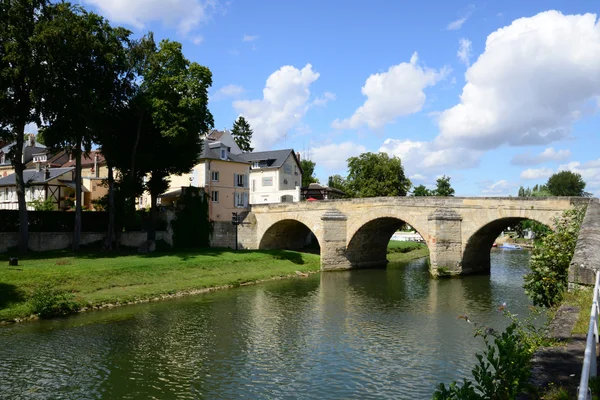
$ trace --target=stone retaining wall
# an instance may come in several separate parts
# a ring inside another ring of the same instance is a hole
[[[581,226],[575,251],[569,270],[569,285],[594,285],[596,271],[600,270],[600,206],[599,199],[590,199],[585,216]]]

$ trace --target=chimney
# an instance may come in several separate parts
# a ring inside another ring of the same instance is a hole
[[[35,147],[35,135],[33,134],[28,134],[29,141],[28,146],[31,147]]]
[[[39,161],[37,161],[36,164],[36,168],[39,173],[42,169],[42,163]]]
[[[50,170],[48,165],[46,165],[45,170],[45,180],[48,180],[50,177]]]
[[[296,152],[296,155],[298,162],[301,160],[300,156],[300,152]]]
[[[98,158],[99,158],[97,153],[94,153],[94,169],[95,177],[98,178],[99,178],[98,162]]]

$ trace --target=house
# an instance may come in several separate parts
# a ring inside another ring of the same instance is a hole
[[[106,161],[103,155],[98,150],[93,150],[86,154],[82,154],[82,169],[81,174],[82,180],[82,184],[85,189],[83,192],[83,199],[82,203],[83,207],[90,209],[93,208],[93,201],[101,198],[108,194],[108,187],[104,185],[104,180],[108,178],[108,169]],[[68,161],[63,164],[62,167],[75,167],[76,161],[71,157],[69,157]]]
[[[7,177],[15,172],[14,168],[10,159],[10,151],[16,142],[6,144],[0,148],[0,177]],[[46,146],[36,142],[34,134],[29,134],[23,146],[23,162],[26,164],[32,161],[35,154],[42,152],[46,149]]]
[[[312,183],[307,187],[301,187],[301,196],[302,200],[312,199],[317,200],[339,199],[344,197],[345,193],[339,189],[333,188],[316,183]]]
[[[199,162],[190,173],[170,176],[170,186],[166,193],[160,196],[161,205],[168,206],[176,204],[182,192],[182,187],[194,186],[202,188],[209,197],[209,217],[211,221],[231,221],[232,213],[248,211],[249,197],[249,171],[250,163],[241,158],[239,149],[228,131],[211,131],[205,138],[203,149]]]
[[[26,202],[37,200],[44,201],[47,199],[52,199],[58,209],[65,209],[69,207],[69,202],[68,198],[73,198],[75,193],[74,168],[50,168],[30,169],[23,171],[23,178],[27,185],[25,193]],[[0,178],[0,209],[14,210],[18,210],[18,201],[16,191],[16,174],[13,174]],[[32,210],[34,208],[28,205],[28,209]]]
[[[243,160],[251,163],[250,172],[250,204],[261,204],[285,202],[295,202],[300,201],[300,188],[302,181],[302,172],[299,154],[295,153],[292,149],[246,153],[238,156]]]

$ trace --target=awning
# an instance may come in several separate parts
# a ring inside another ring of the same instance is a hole
[[[181,188],[173,191],[162,194],[158,196],[158,198],[171,199],[179,198],[180,197],[182,193],[182,189]]]

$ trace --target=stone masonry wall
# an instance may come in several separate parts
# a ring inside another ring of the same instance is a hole
[[[571,287],[573,284],[586,285],[594,285],[596,271],[600,270],[600,204],[598,199],[591,199],[581,226],[574,255],[569,268],[569,283]]]

